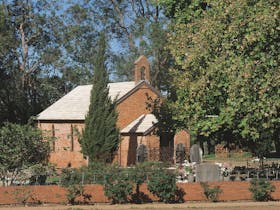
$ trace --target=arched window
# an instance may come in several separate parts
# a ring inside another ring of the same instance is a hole
[[[181,143],[180,143],[176,145],[176,155],[175,153],[176,157],[176,163],[183,163],[186,158],[186,156],[185,145]]]
[[[145,80],[145,67],[142,66],[140,70],[140,80]]]
[[[140,144],[137,149],[136,154],[136,158],[137,162],[145,162],[143,161],[147,160],[147,147],[145,145],[141,144]]]

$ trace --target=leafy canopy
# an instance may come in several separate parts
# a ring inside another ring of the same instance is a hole
[[[42,131],[29,125],[21,125],[9,123],[5,123],[0,129],[0,174],[2,178],[10,176],[12,182],[23,170],[40,163],[46,164],[48,159],[50,149],[48,139],[43,137]]]
[[[170,27],[169,48],[177,64],[171,71],[174,86],[176,90],[177,100],[169,105],[174,108],[175,118],[197,135],[220,141],[224,140],[228,144],[233,143],[247,147],[260,156],[265,155],[270,149],[273,140],[279,144],[279,129],[280,121],[279,114],[280,94],[279,47],[279,1],[267,0],[206,1],[194,0],[180,8],[173,11],[173,21]],[[171,7],[176,1],[163,1],[163,5],[167,3],[166,11],[170,11]]]

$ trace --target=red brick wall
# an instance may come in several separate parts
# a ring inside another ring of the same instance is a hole
[[[180,143],[184,144],[186,148],[187,151],[189,151],[190,147],[190,136],[189,132],[186,131],[186,130],[183,130],[179,131],[179,132],[175,134],[174,139],[174,144],[175,146]]]
[[[114,162],[115,162],[122,166],[127,166],[131,164],[131,162],[135,161],[136,155],[135,153],[135,157],[128,159],[129,155],[131,158],[131,153],[130,155],[128,151],[130,147],[131,150],[134,144],[134,147],[137,147],[137,137],[136,135],[133,135],[129,136],[121,136],[121,142],[119,147],[118,154],[116,157]]]
[[[58,186],[29,186],[25,187],[17,186],[12,186],[8,187],[0,187],[0,204],[14,204],[20,201],[15,198],[16,192],[26,192],[32,193],[32,197],[36,200],[39,200],[44,203],[66,203],[65,188]],[[221,201],[230,201],[247,200],[251,200],[251,194],[248,189],[249,187],[249,182],[234,181],[236,182],[222,182],[210,183],[210,185],[218,185],[223,191],[218,199]],[[205,201],[206,199],[201,188],[200,183],[182,183],[177,186],[183,189],[186,193],[184,197],[185,201]],[[85,185],[85,192],[92,195],[92,202],[104,203],[109,202],[107,198],[104,194],[103,185]],[[272,195],[273,199],[280,200],[280,181],[273,181],[272,183],[276,186],[276,191]],[[147,188],[146,183],[140,186],[140,191],[148,195],[152,200],[157,201],[157,198],[150,193]]]
[[[150,111],[146,109],[147,105],[146,103],[147,99],[147,94],[154,99],[157,97],[156,93],[151,90],[147,85],[143,84],[139,89],[123,101],[118,105],[117,110],[119,114],[118,121],[118,127],[121,129],[128,125],[131,122],[136,119],[141,115],[150,113],[152,111]]]
[[[80,123],[62,122],[61,123],[57,122],[53,123],[48,122],[46,123],[40,123],[39,126],[42,130],[47,130],[46,135],[52,136],[52,127],[54,127],[54,131],[56,139],[55,142],[55,151],[52,151],[50,155],[50,162],[55,163],[57,168],[65,168],[70,165],[72,166],[70,167],[79,167],[83,165],[86,165],[87,161],[83,158],[83,156],[80,151],[81,149],[78,139],[77,132],[75,132],[76,128],[79,132],[81,132],[83,127],[84,127],[84,123]],[[72,152],[71,133],[71,124],[73,128],[73,143],[74,143],[73,147],[73,151]]]
[[[159,154],[156,156],[153,149],[155,148],[159,148],[160,146],[160,138],[151,132],[149,135],[143,136],[132,135],[122,136],[122,138],[118,152],[118,154],[115,158],[114,162],[120,164],[121,166],[125,166],[134,165],[136,161],[136,151],[137,147],[141,144],[147,146],[148,154],[148,159],[151,160],[159,160]]]
[[[176,145],[180,144],[180,143],[184,145],[185,147],[187,157],[188,155],[189,157],[190,145],[190,136],[189,132],[186,131],[186,130],[183,130],[179,131],[179,132],[175,134],[174,139],[174,154],[176,151]],[[175,153],[174,156],[175,158]]]

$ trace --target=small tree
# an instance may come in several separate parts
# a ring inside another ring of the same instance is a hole
[[[16,124],[6,123],[0,130],[0,173],[3,184],[5,184],[5,180],[10,179],[10,184],[13,184],[17,177],[21,174],[23,170],[28,168],[33,165],[41,163],[46,164],[49,154],[49,144],[47,140],[43,136],[40,130],[29,125],[20,125]]]
[[[207,200],[214,202],[217,202],[218,200],[219,194],[223,193],[222,192],[222,191],[219,186],[215,186],[212,188],[210,188],[209,184],[206,182],[201,182],[201,185],[203,189],[204,193],[205,197],[206,195]]]
[[[82,137],[80,142],[82,147],[82,153],[87,156],[88,156],[90,165],[95,160],[99,160],[110,161],[112,157],[112,153],[116,148],[119,142],[119,132],[116,126],[117,118],[118,116],[116,110],[116,100],[109,97],[108,76],[105,65],[106,59],[106,47],[105,36],[106,35],[102,34],[99,43],[99,47],[95,61],[95,70],[93,80],[93,86],[91,92],[90,106],[85,121],[85,129],[83,130]]]
[[[136,192],[131,196],[132,202],[140,204],[140,203],[147,202],[151,202],[151,199],[149,199],[148,195],[147,195],[142,192],[140,192],[140,186],[147,180],[148,172],[152,170],[152,169],[148,164],[147,166],[147,162],[143,162],[145,163],[140,163],[135,166],[135,167],[131,169],[130,174],[130,179],[136,186],[135,190]]]
[[[177,190],[175,174],[173,174],[170,172],[168,172],[163,169],[156,169],[151,175],[149,178],[148,185],[148,190],[153,194],[157,196],[162,202],[169,203],[176,202],[176,197],[178,189]]]
[[[112,200],[112,204],[121,203],[126,203],[129,201],[128,196],[132,194],[133,190],[133,186],[126,173],[119,168],[119,167],[114,166],[108,170],[105,174],[105,181],[104,188],[105,194],[108,198]]]
[[[254,179],[253,178],[250,182],[250,184],[249,191],[252,192],[253,199],[256,201],[267,201],[272,200],[271,193],[275,191],[275,186],[271,184],[271,182],[267,180],[263,179],[258,179],[260,180]]]
[[[62,170],[61,183],[64,188],[65,188],[66,192],[66,196],[69,204],[73,205],[81,203],[85,204],[90,202],[92,197],[90,194],[86,193],[85,192],[84,186],[82,183],[82,173],[81,169],[77,169],[67,168]],[[78,200],[78,198],[83,198],[83,200]]]

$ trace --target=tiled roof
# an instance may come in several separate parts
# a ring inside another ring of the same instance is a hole
[[[122,134],[128,133],[135,133],[144,134],[144,135],[150,132],[154,127],[157,123],[158,121],[154,115],[152,114],[144,114],[146,115],[142,115],[128,125],[124,128],[121,131]]]
[[[90,101],[90,93],[93,85],[82,85],[84,86],[79,86],[75,88],[39,114],[37,117],[38,120],[84,120],[89,107]],[[134,81],[130,82],[126,82],[110,83],[108,84],[109,88],[109,96],[113,99],[117,98],[120,99],[136,87]]]

